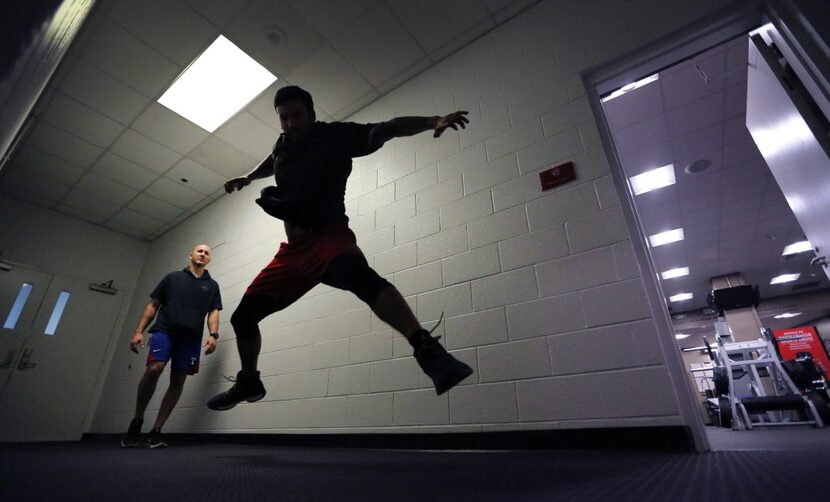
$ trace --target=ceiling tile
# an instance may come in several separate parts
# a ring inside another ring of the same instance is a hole
[[[312,26],[289,5],[281,0],[252,0],[235,18],[224,34],[248,54],[279,77],[289,74],[314,52],[325,43],[324,39],[316,32]],[[276,44],[269,38],[269,31],[279,30],[281,41]]]
[[[145,0],[138,2],[131,0],[116,0],[108,15],[128,31],[148,45],[165,55],[180,66],[184,67],[191,63],[207,46],[215,40],[219,33],[216,27],[197,14],[194,10],[177,0]]]
[[[125,125],[130,124],[151,101],[136,91],[85,61],[80,60],[70,72],[61,86],[61,91],[93,109]]]
[[[439,0],[421,0],[417,2],[406,0],[388,0],[387,3],[421,47],[428,52],[432,52],[462,35],[467,31],[490,17],[490,12],[480,0],[457,0],[450,2]]]
[[[661,87],[655,83],[651,83],[601,104],[608,119],[609,126],[616,130],[618,130],[654,117],[664,113]]]
[[[23,168],[29,172],[34,173],[45,178],[50,179],[68,185],[73,185],[82,176],[86,169],[74,165],[50,154],[42,151],[34,147],[28,145],[21,148],[14,156],[9,165],[14,165]]]
[[[511,18],[531,5],[538,3],[538,0],[484,0],[484,3],[497,21],[502,22]]]
[[[139,191],[94,173],[90,172],[83,177],[78,183],[75,188],[77,188],[95,195],[96,197],[114,202],[124,206],[137,195]]]
[[[26,141],[28,143],[80,167],[88,167],[100,156],[103,151],[100,147],[92,144],[85,140],[64,131],[47,123],[41,121],[36,123]]]
[[[150,185],[153,181],[159,177],[159,174],[106,151],[93,166],[91,170],[105,177],[140,191]]]
[[[245,109],[247,111],[261,120],[267,125],[273,128],[278,128],[279,124],[278,117],[273,105],[275,95],[278,89],[286,85],[288,85],[284,79],[278,79],[251,102]]]
[[[169,171],[164,175],[168,178],[178,183],[182,183],[181,178],[188,180],[186,186],[203,194],[208,195],[222,187],[227,179],[217,174],[206,167],[202,166],[188,158],[184,158]]]
[[[43,115],[43,120],[84,139],[89,142],[103,148],[108,147],[124,129],[122,125],[63,94],[57,94],[47,107]]]
[[[167,108],[157,103],[153,103],[142,113],[134,123],[132,128],[158,143],[182,154],[187,154],[207,138],[210,133]]]
[[[179,73],[181,68],[113,22],[105,22],[92,38],[84,53],[84,58],[144,95],[153,99],[157,98]]]
[[[676,138],[693,131],[699,130],[722,122],[724,118],[724,93],[713,94],[687,105],[684,105],[671,111],[667,116],[667,123],[670,137]]]
[[[145,193],[183,209],[188,209],[196,204],[207,196],[187,187],[181,182],[175,182],[165,177],[161,177],[149,187],[145,191]]]
[[[176,162],[181,158],[181,155],[170,149],[153,141],[131,129],[129,129],[111,146],[110,151],[115,154],[132,161],[157,173],[164,173]]]
[[[99,214],[95,214],[75,208],[64,203],[55,207],[55,209],[63,213],[89,222],[95,224],[102,225],[110,218],[107,216],[103,216]]]
[[[108,218],[115,214],[123,205],[100,197],[100,194],[93,193],[77,188],[73,188],[62,200],[58,207],[69,206],[77,210],[97,216]]]
[[[69,185],[45,178],[14,166],[6,166],[0,172],[0,192],[18,198],[29,201],[43,207],[51,207],[63,197],[70,189]]]
[[[747,94],[746,83],[736,85],[732,85],[726,89],[726,100],[724,113],[726,118],[736,117],[745,118],[746,112]]]
[[[622,160],[624,169],[627,176],[634,176],[649,170],[667,165],[673,163],[672,149],[670,143],[666,142],[655,145],[652,145],[641,150],[632,151],[627,155],[623,156]]]
[[[426,56],[426,54],[406,31],[384,2],[380,3],[365,13],[353,24],[332,40],[333,47],[363,75],[372,85],[380,85],[396,76]],[[383,44],[378,44],[377,40],[383,40]]]
[[[332,39],[370,7],[379,0],[351,0],[347,2],[326,0],[286,0],[290,5],[300,14],[327,40]]]
[[[123,229],[136,236],[144,235],[148,234],[163,225],[164,222],[149,216],[137,212],[128,208],[122,208],[106,225],[116,229]]]
[[[248,112],[242,111],[216,130],[214,134],[228,143],[256,159],[263,159],[270,154],[278,137],[279,133]]]
[[[178,207],[143,193],[142,193],[129,203],[127,207],[142,214],[156,219],[160,222],[168,222],[174,219],[184,212],[184,209]]]
[[[626,156],[643,150],[652,146],[667,142],[669,138],[667,129],[665,116],[661,115],[636,124],[619,131],[614,131],[614,135],[615,142],[621,155]]]
[[[326,46],[315,53],[305,61],[292,73],[288,76],[288,80],[308,90],[313,96],[315,103],[330,114],[334,115],[358,99],[373,91],[368,82],[341,56],[330,47]],[[339,77],[335,80],[328,77],[334,73]]]
[[[211,137],[190,153],[189,157],[196,162],[212,170],[222,176],[228,179],[246,174],[254,169],[262,159],[256,159],[244,153],[215,136]]]
[[[229,21],[233,19],[234,15],[242,9],[250,0],[184,0],[188,5],[215,25],[221,27],[225,27]]]
[[[677,70],[665,75],[661,73],[660,84],[663,89],[666,108],[671,110],[677,107],[689,104],[711,95],[722,91],[724,87],[725,55],[724,51],[718,51],[715,55],[704,54],[677,65]],[[703,75],[709,79],[708,83]]]

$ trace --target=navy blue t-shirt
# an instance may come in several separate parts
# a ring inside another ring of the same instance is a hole
[[[346,221],[344,199],[347,179],[352,169],[352,158],[371,154],[382,145],[372,143],[371,133],[377,124],[361,124],[346,122],[327,123],[323,122],[316,122],[309,136],[299,143],[293,143],[287,140],[285,135],[281,135],[275,146],[272,154],[276,183],[280,198],[301,203],[310,212],[323,223]]]
[[[168,273],[151,293],[150,297],[159,301],[160,305],[154,324],[149,331],[164,331],[175,336],[183,336],[201,338],[204,327],[204,320],[208,313],[214,310],[221,310],[222,306],[218,283],[211,278],[206,269],[200,277],[195,277],[187,266],[184,270]]]

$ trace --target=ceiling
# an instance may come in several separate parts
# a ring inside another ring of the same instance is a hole
[[[298,84],[313,93],[318,120],[342,120],[537,1],[533,0],[382,0],[147,0],[99,0],[37,106],[27,131],[0,174],[0,191],[150,242],[221,196],[224,180],[249,172],[270,150],[280,131],[272,103],[275,89],[288,84]],[[156,103],[175,78],[222,33],[280,79],[212,134]]]
[[[805,239],[802,230],[745,126],[748,37],[740,37],[659,72],[659,80],[604,103],[604,108],[627,178],[669,164],[674,164],[676,184],[635,197],[635,207],[646,235],[683,227],[685,240],[649,249],[659,272],[680,267],[690,267],[689,276],[660,281],[666,297],[690,291],[695,296],[690,300],[668,304],[673,313],[701,310],[706,307],[706,293],[711,290],[710,277],[739,272],[746,283],[759,285],[762,299],[822,290],[830,285],[822,271],[809,265],[813,253],[804,253],[787,258],[781,257],[784,246]],[[791,283],[769,285],[771,278],[784,273],[801,273],[800,280]],[[712,162],[709,168],[697,174],[686,174],[684,168],[701,158]],[[798,323],[828,314],[825,307],[782,323]],[[764,324],[779,327],[780,322],[764,319]],[[701,329],[712,331],[710,323],[701,323]]]

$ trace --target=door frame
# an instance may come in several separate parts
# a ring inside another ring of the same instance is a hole
[[[771,3],[781,4],[790,0],[773,1],[754,0],[739,3],[705,18],[698,22],[611,62],[591,68],[581,74],[586,93],[606,156],[640,271],[646,294],[656,326],[661,347],[678,401],[678,405],[684,424],[688,426],[695,449],[700,452],[709,450],[710,446],[698,400],[690,385],[681,354],[676,345],[671,319],[657,275],[657,269],[650,254],[623,168],[601,105],[600,96],[645,76],[650,75],[712,47],[749,32],[773,18]]]
[[[120,297],[118,301],[112,325],[107,336],[101,362],[97,369],[94,381],[88,401],[85,405],[79,438],[88,433],[92,426],[95,417],[105,381],[110,369],[113,353],[117,347],[120,332],[128,313],[127,309],[132,298],[133,292],[118,288],[113,288]],[[90,283],[90,285],[96,281],[70,274],[62,274],[36,266],[10,260],[2,259],[0,263],[13,269],[17,267],[51,275],[50,281],[46,288],[50,288],[55,279],[61,277]],[[45,296],[38,308],[38,310],[44,307]],[[5,270],[0,270],[0,273],[5,273]]]

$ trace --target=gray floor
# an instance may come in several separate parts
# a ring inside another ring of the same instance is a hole
[[[69,443],[0,445],[0,501],[94,501],[98,500],[185,501],[347,500],[594,501],[727,501],[814,500],[827,499],[830,450],[826,448],[829,430],[768,430],[741,432],[711,429],[715,451],[703,454],[686,453],[564,450],[544,451],[418,451],[285,447],[192,443],[171,443],[171,448],[154,450],[120,450],[116,441]]]
[[[820,429],[811,427],[791,427],[757,428],[750,430],[733,431],[729,429],[714,427],[707,427],[707,433],[712,451],[812,451],[817,450],[830,452],[830,427]]]

